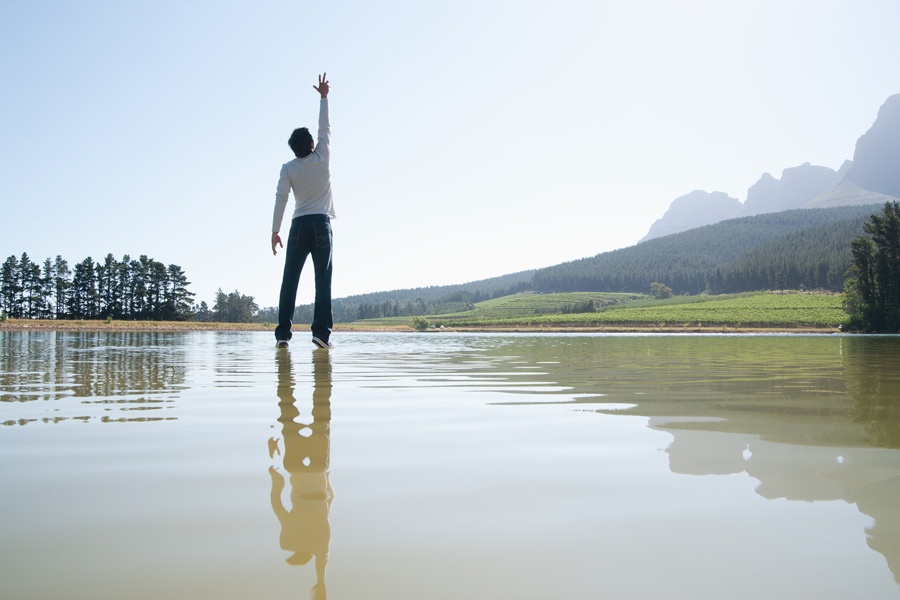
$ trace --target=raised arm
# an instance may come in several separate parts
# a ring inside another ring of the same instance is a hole
[[[321,94],[317,138],[316,151],[326,162],[330,160],[330,120],[328,102],[328,94],[330,90],[330,85],[326,78],[326,74],[324,73],[318,77],[319,84],[312,87]]]

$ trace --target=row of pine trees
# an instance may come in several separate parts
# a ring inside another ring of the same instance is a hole
[[[0,311],[11,318],[52,319],[188,320],[194,315],[193,301],[194,293],[188,290],[189,282],[182,268],[176,264],[165,265],[143,254],[134,260],[127,254],[119,260],[109,253],[102,262],[94,262],[90,256],[70,268],[68,261],[57,255],[55,259],[48,258],[42,263],[35,262],[25,252],[19,257],[9,256],[0,267]]]

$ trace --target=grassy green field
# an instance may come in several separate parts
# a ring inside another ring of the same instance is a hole
[[[687,327],[783,328],[809,327],[829,329],[838,327],[846,318],[839,294],[813,293],[779,293],[758,292],[730,295],[677,297],[665,300],[654,300],[644,296],[633,294],[575,293],[561,294],[518,294],[476,304],[474,310],[451,314],[426,316],[429,325],[451,327],[666,327],[672,328]],[[410,317],[377,320],[384,325],[413,322]],[[585,307],[589,301],[594,310],[572,312],[579,307]]]
[[[761,329],[817,329],[833,331],[847,319],[839,294],[819,293],[779,293],[761,292],[713,296],[681,296],[663,300],[656,300],[641,294],[579,292],[546,294],[522,293],[477,303],[473,310],[457,313],[425,316],[429,327],[447,327],[465,329],[517,328],[532,329],[684,330]],[[271,331],[274,325],[255,323],[229,324],[216,323],[125,321],[71,321],[10,319],[0,324],[0,330],[32,329],[122,331],[240,330]],[[338,324],[335,330],[407,330],[413,326],[413,317],[394,317]]]
[[[617,306],[622,306],[647,298],[642,294],[619,293],[574,292],[544,294],[522,293],[477,303],[475,310],[439,316],[442,318],[468,318],[474,316],[479,319],[529,318],[535,315],[555,315],[579,313],[606,309]]]

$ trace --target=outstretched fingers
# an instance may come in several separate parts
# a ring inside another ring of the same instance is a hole
[[[313,86],[316,91],[320,93],[323,98],[327,97],[327,95],[330,89],[330,85],[327,79],[327,73],[324,73],[318,76],[318,85]]]

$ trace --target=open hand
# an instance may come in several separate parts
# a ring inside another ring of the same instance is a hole
[[[314,89],[320,93],[321,98],[327,98],[330,88],[329,83],[326,78],[326,73],[321,74],[323,75],[318,76],[318,85],[313,85]]]

